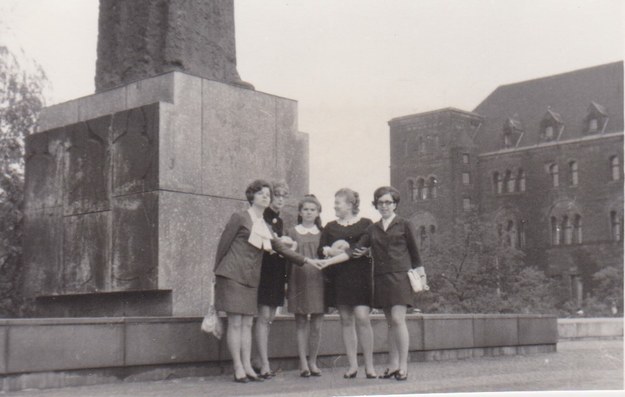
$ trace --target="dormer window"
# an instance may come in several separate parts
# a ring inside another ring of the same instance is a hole
[[[590,134],[602,132],[608,120],[608,116],[607,111],[603,106],[595,102],[591,102],[590,106],[589,106],[585,120],[585,128],[586,132]]]
[[[560,115],[552,110],[548,109],[540,124],[541,132],[541,136],[542,140],[546,142],[559,139],[562,132],[564,123]]]
[[[523,128],[519,120],[519,116],[516,114],[506,120],[503,127],[503,142],[504,148],[508,148],[517,147],[519,142],[523,135]]]

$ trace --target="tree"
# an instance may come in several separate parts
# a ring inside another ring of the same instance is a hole
[[[541,270],[525,265],[523,253],[511,244],[507,244],[498,234],[496,225],[478,218],[476,214],[470,212],[465,219],[457,221],[452,230],[440,234],[425,247],[422,247],[422,256],[428,272],[428,279],[431,289],[422,299],[420,303],[423,310],[429,312],[464,313],[550,313],[555,311],[552,293],[554,284]]]
[[[6,47],[0,46],[0,317],[14,316],[18,313],[20,304],[18,294],[22,247],[22,212],[24,177],[24,147],[25,137],[34,132],[40,110],[44,105],[43,92],[47,80],[42,68],[32,62],[29,66]]]

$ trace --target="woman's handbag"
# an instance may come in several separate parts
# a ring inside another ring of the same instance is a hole
[[[223,326],[221,318],[219,317],[214,305],[214,296],[215,282],[213,281],[212,289],[211,304],[208,309],[207,313],[204,317],[201,326],[201,331],[214,335],[218,339],[220,339],[223,333]]]
[[[408,275],[412,289],[416,293],[429,290],[429,286],[427,284],[427,277],[425,273],[423,266],[416,268],[414,268],[408,271]]]

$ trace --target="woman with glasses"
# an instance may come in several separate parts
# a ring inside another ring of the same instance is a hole
[[[285,295],[285,286],[287,278],[286,269],[286,260],[276,252],[264,252],[262,262],[258,292],[258,315],[255,325],[255,338],[258,354],[260,376],[265,379],[275,376],[275,373],[271,370],[268,358],[268,343],[270,327],[276,315],[277,307],[284,305]],[[283,220],[280,216],[280,211],[284,206],[289,193],[288,185],[284,182],[273,182],[273,197],[269,206],[264,210],[263,217],[275,235],[282,238],[284,230]]]
[[[396,215],[395,211],[400,200],[400,195],[398,190],[390,186],[384,186],[375,190],[373,204],[381,216],[381,220],[369,226],[362,238],[345,253],[336,256],[326,262],[325,267],[353,258],[361,258],[370,248],[374,264],[374,289],[373,306],[383,309],[389,329],[388,343],[389,347],[389,366],[381,378],[394,378],[399,381],[407,380],[407,367],[409,347],[409,335],[405,319],[407,307],[413,305],[414,296],[407,273],[410,269],[422,266],[417,246],[417,236],[415,228],[410,221]]]

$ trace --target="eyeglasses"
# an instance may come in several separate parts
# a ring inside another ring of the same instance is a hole
[[[393,204],[395,204],[395,202],[393,201],[377,201],[377,205],[380,206],[385,206],[383,205],[389,206]]]
[[[288,198],[290,196],[286,193],[274,193],[274,197]]]

